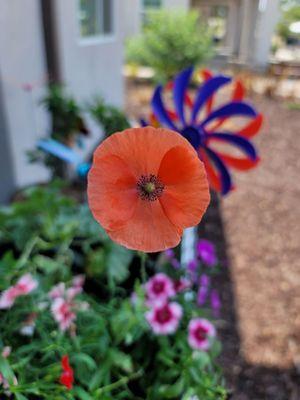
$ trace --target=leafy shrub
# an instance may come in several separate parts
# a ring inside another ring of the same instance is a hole
[[[111,105],[106,104],[103,99],[99,98],[95,98],[93,102],[88,106],[88,109],[94,119],[96,120],[103,130],[106,138],[115,132],[124,130],[130,127],[130,124],[124,113],[116,107]]]
[[[154,12],[149,14],[149,21],[144,30],[143,34],[128,41],[126,50],[127,62],[150,66],[154,69],[157,79],[162,80],[166,80],[172,78],[177,73],[187,67],[200,64],[205,62],[211,58],[213,54],[213,43],[211,33],[203,21],[199,22],[199,14],[195,11],[190,11],[186,13],[178,11],[163,10]]]
[[[51,126],[49,134],[49,137],[58,141],[70,147],[74,147],[75,142],[78,134],[87,135],[88,131],[81,115],[81,110],[75,99],[67,94],[62,85],[50,85],[46,96],[41,100],[41,104],[44,105],[48,112],[51,119]],[[61,178],[66,178],[66,171],[65,164],[57,158],[38,149],[34,149],[27,153],[30,162],[43,164],[52,171],[52,177]]]
[[[194,317],[210,318],[210,310],[204,307],[198,309],[193,291],[178,292],[172,300],[180,304],[183,310],[183,317],[176,332],[169,336],[154,335],[145,317],[147,310],[145,287],[141,282],[140,271],[135,254],[111,242],[91,216],[87,204],[78,204],[73,200],[61,194],[61,184],[55,183],[46,188],[32,188],[24,192],[24,199],[0,210],[0,244],[2,256],[0,263],[0,376],[0,397],[19,400],[56,399],[104,400],[115,399],[190,399],[193,395],[210,400],[225,399],[225,391],[222,382],[221,372],[215,361],[220,351],[220,343],[215,339],[209,351],[193,351],[187,342],[187,323]],[[29,273],[37,283],[37,287],[24,295],[17,297],[11,307],[3,307],[4,292],[17,285],[19,278]],[[145,272],[152,275],[157,271],[166,273],[175,283],[185,273],[184,269],[173,268],[164,254],[156,260],[152,259],[148,261]],[[72,307],[71,324],[64,331],[54,306],[56,296],[65,296],[66,306]],[[74,372],[74,386],[67,388],[61,382],[62,366],[61,361],[66,354],[69,358],[70,366]],[[83,288],[73,287],[77,274],[86,274],[86,281]],[[54,295],[53,288],[62,294]],[[76,295],[70,291],[77,289]],[[30,324],[32,330],[25,329]],[[211,266],[208,271],[215,271]]]

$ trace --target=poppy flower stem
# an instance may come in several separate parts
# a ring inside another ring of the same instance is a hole
[[[145,284],[147,280],[146,266],[147,254],[143,252],[139,252],[141,263],[141,274],[142,282]]]

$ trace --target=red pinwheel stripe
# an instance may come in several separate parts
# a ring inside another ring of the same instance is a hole
[[[210,185],[215,191],[220,192],[221,192],[221,182],[220,178],[216,172],[215,171],[208,157],[205,152],[201,149],[199,149],[199,155],[205,166],[208,180],[209,180]]]
[[[259,131],[263,123],[263,116],[262,114],[258,114],[254,120],[253,120],[244,128],[238,132],[235,133],[245,138],[250,138],[256,135]]]
[[[243,171],[251,169],[257,166],[257,165],[260,161],[259,157],[256,158],[256,160],[252,160],[249,158],[238,158],[223,154],[215,151],[217,154],[225,164],[237,170]]]
[[[232,96],[232,101],[242,101],[245,95],[245,89],[241,81],[237,80],[235,83],[235,85]]]

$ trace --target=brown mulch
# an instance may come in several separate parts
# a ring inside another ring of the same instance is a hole
[[[300,394],[300,142],[300,111],[288,110],[283,101],[254,95],[249,98],[265,116],[266,121],[262,133],[255,139],[262,161],[257,168],[246,173],[235,174],[236,190],[222,200],[214,195],[212,204],[205,218],[201,232],[216,243],[224,266],[223,274],[219,276],[217,284],[221,292],[223,303],[223,313],[219,331],[224,346],[222,360],[227,384],[231,391],[231,400],[300,400]],[[149,86],[130,83],[127,87],[127,112],[134,118],[145,115],[153,89]]]

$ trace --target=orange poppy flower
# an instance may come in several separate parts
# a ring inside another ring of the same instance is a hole
[[[94,154],[93,164],[88,176],[88,202],[94,217],[114,241],[128,248],[148,252],[157,252],[176,246],[180,241],[184,228],[197,225],[200,221],[209,203],[209,192],[205,169],[196,152],[186,139],[177,133],[167,129],[149,127],[128,129],[110,136],[99,145]]]

